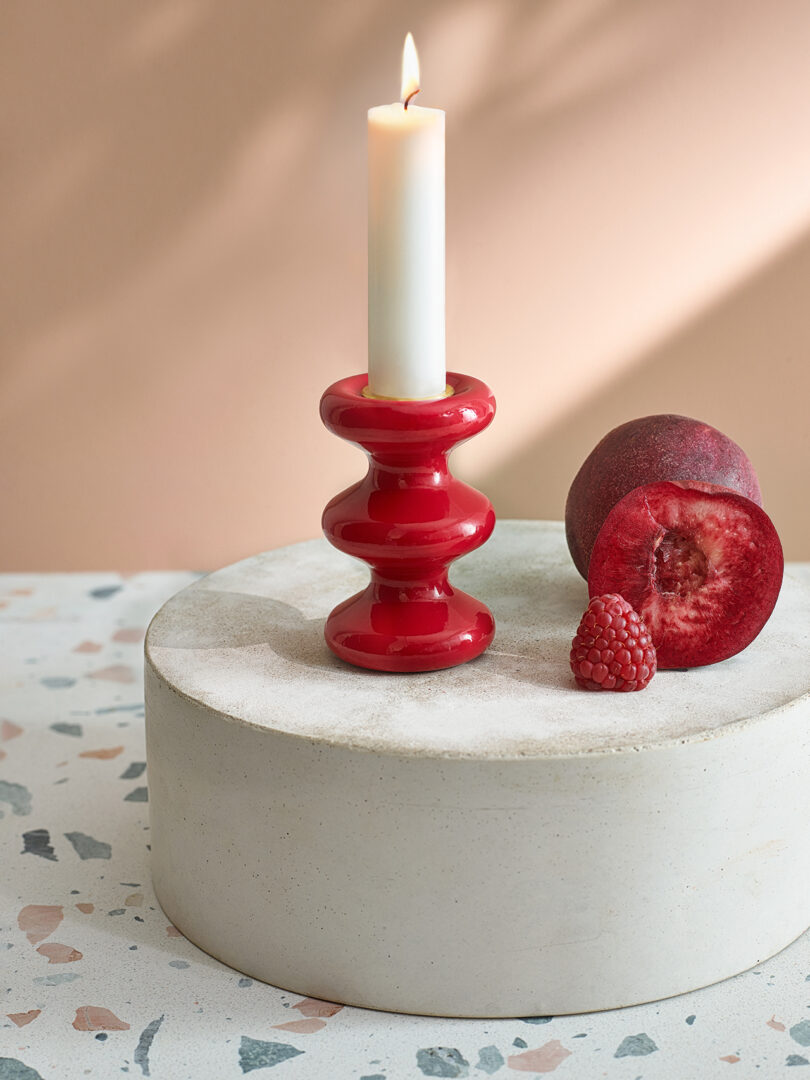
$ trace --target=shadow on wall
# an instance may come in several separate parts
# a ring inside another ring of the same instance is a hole
[[[405,30],[415,33],[425,79],[424,103],[448,110],[447,281],[448,363],[494,384],[501,409],[492,431],[470,444],[470,467],[504,513],[559,516],[569,478],[603,430],[633,411],[684,411],[726,428],[758,460],[756,440],[767,430],[797,441],[800,377],[781,423],[757,424],[755,411],[779,389],[754,342],[769,328],[754,323],[742,350],[752,369],[724,383],[725,355],[706,367],[714,316],[685,332],[678,360],[666,361],[675,343],[624,369],[623,359],[647,354],[649,341],[674,332],[807,223],[810,162],[797,136],[807,103],[804,0],[785,0],[778,21],[761,5],[693,0],[414,0],[405,7],[395,0],[140,0],[84,0],[81,5],[15,4],[4,15],[5,54],[0,90],[12,113],[5,142],[7,194],[0,205],[7,311],[0,313],[0,499],[13,508],[0,532],[0,565],[5,569],[145,568],[219,565],[244,555],[317,534],[323,504],[363,470],[360,456],[321,427],[316,404],[324,387],[365,364],[365,110],[398,95],[398,58]],[[793,321],[794,346],[803,348],[806,322],[792,278],[770,307]],[[794,484],[785,482],[775,516],[788,527],[806,511],[789,505]],[[780,325],[769,329],[786,350],[792,335]],[[765,455],[772,468],[788,459],[778,446]],[[542,388],[539,409],[528,398],[527,380]],[[672,364],[693,372],[698,398]],[[537,447],[520,450],[541,429]]]
[[[279,257],[300,233],[302,222],[288,216],[297,189],[330,162],[339,169],[347,144],[356,144],[354,158],[361,163],[365,149],[358,119],[387,86],[396,97],[403,22],[402,6],[386,0],[298,0],[294,3],[241,0],[239,7],[196,0],[154,0],[134,5],[88,0],[79,8],[21,6],[5,20],[9,47],[3,77],[8,88],[26,91],[13,142],[13,198],[5,201],[5,259],[14,269],[14,302],[4,323],[5,356],[77,307],[99,304],[183,238],[199,212],[228,184],[242,156],[260,139],[272,157],[272,187],[256,192]],[[412,0],[407,9],[408,26],[422,30],[423,69],[430,71],[429,97],[452,110],[456,134],[470,117],[478,134],[476,155],[468,164],[480,174],[502,170],[500,151],[519,158],[521,130],[535,134],[545,122],[564,123],[568,112],[619,82],[628,82],[680,43],[687,28],[699,22],[695,8],[630,9],[618,0],[471,2],[467,0]],[[364,171],[356,170],[356,187],[364,186]],[[245,267],[222,268],[237,277]]]
[[[568,488],[580,465],[603,435],[619,424],[638,416],[667,412],[692,416],[716,426],[740,444],[757,467],[766,509],[783,538],[786,559],[807,560],[810,555],[810,501],[807,497],[810,468],[810,425],[806,395],[794,393],[810,357],[810,320],[807,316],[807,294],[803,284],[810,280],[810,231],[797,243],[677,334],[632,364],[623,374],[594,395],[580,399],[579,405],[502,466],[471,481],[492,495],[499,517],[562,519]],[[781,442],[779,459],[790,463],[792,486],[759,463],[775,461],[767,441],[776,437]]]

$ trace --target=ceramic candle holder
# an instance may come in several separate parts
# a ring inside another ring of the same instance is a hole
[[[489,425],[495,412],[495,399],[486,384],[463,374],[447,373],[449,395],[435,400],[388,400],[364,396],[369,377],[357,374],[332,384],[323,395],[319,409],[324,424],[334,434],[361,447],[370,456],[367,476],[332,499],[324,510],[322,522],[325,535],[337,549],[370,563],[371,579],[367,588],[334,608],[326,623],[325,636],[330,649],[340,658],[360,667],[389,672],[429,671],[451,667],[473,659],[486,649],[494,636],[494,620],[486,605],[450,585],[446,569],[452,561],[485,543],[494,528],[495,514],[487,497],[450,475],[447,458],[452,449]]]

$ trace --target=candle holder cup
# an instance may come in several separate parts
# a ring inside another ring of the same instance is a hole
[[[388,672],[434,671],[469,661],[488,648],[495,631],[494,617],[486,606],[448,582],[448,564],[486,542],[494,528],[495,514],[486,496],[450,475],[447,458],[452,449],[489,426],[495,411],[495,399],[485,383],[462,374],[447,373],[450,395],[436,400],[389,400],[363,396],[369,378],[359,374],[336,382],[325,391],[319,408],[324,425],[336,435],[361,447],[370,456],[367,476],[335,497],[325,507],[322,523],[325,535],[336,548],[370,564],[371,580],[367,588],[338,605],[326,620],[325,635],[328,646],[338,657],[356,666]]]

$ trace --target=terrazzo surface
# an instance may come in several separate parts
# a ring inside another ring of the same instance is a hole
[[[145,768],[141,646],[148,621],[164,600],[199,576],[191,573],[148,573],[125,577],[108,574],[0,575],[0,848],[2,855],[0,882],[0,1080],[69,1080],[86,1077],[146,1076],[164,1080],[227,1080],[255,1072],[292,1080],[420,1080],[424,1077],[536,1077],[680,1080],[714,1077],[810,1076],[810,933],[759,967],[718,985],[665,1001],[597,1014],[490,1021],[453,1020],[385,1014],[307,999],[241,976],[194,947],[169,923],[155,900],[149,877],[148,777]]]

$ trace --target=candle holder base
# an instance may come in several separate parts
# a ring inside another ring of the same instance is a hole
[[[333,610],[326,623],[325,634],[328,645],[337,656],[353,665],[370,669],[391,672],[427,671],[448,668],[475,658],[487,648],[494,635],[494,620],[488,608],[473,597],[448,585],[441,595],[425,600],[386,600],[381,597],[378,585],[373,582],[362,592],[350,598]]]
[[[496,519],[487,497],[450,475],[446,457],[455,446],[483,430],[494,416],[495,400],[489,388],[478,380],[456,373],[447,373],[453,395],[429,401],[375,399],[363,395],[368,376],[355,375],[329,386],[321,401],[321,417],[327,429],[364,449],[370,458],[366,477],[331,500],[323,512],[323,530],[334,547],[371,564],[371,581],[367,588],[336,607],[325,622],[326,643],[338,657],[356,666],[388,672],[430,671],[451,667],[473,659],[486,649],[494,635],[494,619],[486,605],[449,584],[446,567],[454,560],[488,540]]]

